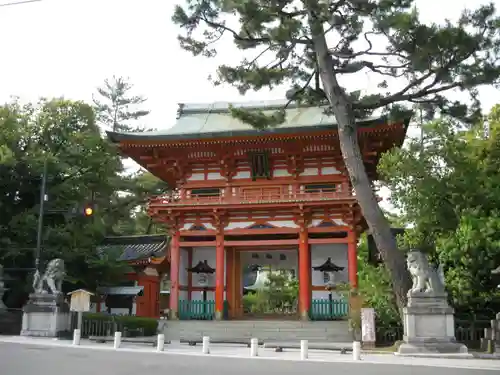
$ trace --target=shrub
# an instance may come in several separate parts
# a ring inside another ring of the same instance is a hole
[[[91,324],[88,323],[98,323],[95,325],[102,327],[112,327],[114,331],[114,324],[116,324],[116,329],[124,332],[128,332],[129,336],[135,335],[141,334],[145,336],[151,336],[156,335],[158,326],[158,321],[153,318],[119,315],[112,315],[101,313],[85,313],[83,316],[83,329],[82,336],[95,335],[105,335],[105,333],[96,334],[92,332],[84,332],[90,330]]]

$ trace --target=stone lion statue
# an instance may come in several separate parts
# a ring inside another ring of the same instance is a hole
[[[439,271],[433,268],[429,265],[427,257],[424,254],[417,250],[412,250],[407,255],[407,268],[412,278],[412,287],[408,294],[409,295],[421,293],[435,294],[439,295],[445,293],[443,271],[440,265]]]
[[[36,294],[45,294],[49,293],[56,295],[62,293],[62,283],[65,276],[65,265],[63,259],[56,258],[49,262],[43,275],[37,270],[34,276],[33,285],[34,290]]]

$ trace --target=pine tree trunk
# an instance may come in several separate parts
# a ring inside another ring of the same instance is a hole
[[[340,145],[343,158],[360,207],[384,262],[390,274],[393,288],[397,304],[400,310],[407,305],[407,292],[411,285],[409,275],[406,269],[404,253],[398,249],[396,241],[390,230],[390,226],[379,206],[365,168],[359,146],[356,121],[350,104],[343,89],[339,84],[334,73],[334,65],[328,49],[322,26],[315,18],[312,11],[309,16],[309,23],[312,31],[314,47],[316,54],[321,79],[326,96],[337,121]]]

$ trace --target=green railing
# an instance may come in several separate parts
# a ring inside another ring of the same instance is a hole
[[[215,300],[209,300],[205,301],[201,300],[179,300],[179,319],[184,320],[213,320],[215,317]]]
[[[313,299],[311,304],[310,315],[310,319],[318,321],[331,320],[337,320],[346,317],[348,314],[349,309],[348,302],[342,299],[337,300],[317,299]]]
[[[179,300],[179,318],[183,320],[213,320],[215,317],[215,301],[211,300],[204,301],[202,300]],[[229,317],[229,305],[227,301],[224,301],[222,317],[226,321]]]

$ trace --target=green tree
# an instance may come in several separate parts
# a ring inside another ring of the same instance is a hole
[[[402,105],[417,103],[424,106],[431,112],[435,109],[468,120],[477,116],[479,110],[476,98],[476,86],[494,83],[500,75],[500,67],[497,63],[500,44],[497,30],[499,23],[493,4],[481,6],[475,11],[464,11],[457,23],[427,24],[421,22],[413,0],[362,0],[358,1],[282,0],[188,0],[185,6],[177,5],[172,20],[184,29],[185,33],[179,36],[181,47],[195,55],[210,57],[217,55],[216,43],[227,35],[244,56],[237,66],[221,65],[217,71],[216,84],[226,83],[237,87],[242,94],[251,89],[289,85],[288,99],[301,103],[326,104],[337,120],[341,151],[360,206],[391,275],[392,285],[400,307],[406,304],[406,293],[409,286],[409,278],[404,265],[404,257],[390,231],[389,225],[378,204],[363,163],[356,132],[356,119],[377,110],[390,110],[393,119],[402,114]],[[360,91],[351,92],[339,82],[359,72],[368,72],[373,80],[378,79],[380,92],[363,95]],[[264,114],[233,109],[233,115],[258,128],[274,126],[284,121],[285,113],[282,109],[270,117]],[[444,93],[455,88],[469,92],[473,100],[473,107],[447,100]]]
[[[34,251],[36,240],[42,169],[46,159],[48,174],[46,211],[44,217],[42,251],[42,264],[54,257],[61,257],[66,261],[69,274],[76,285],[95,286],[97,280],[103,283],[110,282],[123,271],[115,259],[107,259],[96,252],[96,246],[110,230],[108,215],[116,210],[114,197],[118,196],[115,187],[121,179],[121,161],[110,144],[102,138],[95,122],[95,115],[92,107],[82,102],[59,99],[41,101],[35,105],[31,104],[23,105],[16,101],[0,106],[0,142],[5,148],[4,157],[0,164],[0,262],[7,267],[31,268],[34,264]],[[93,218],[83,217],[83,206],[94,198],[96,205]],[[26,282],[25,277],[19,284]]]
[[[147,215],[146,208],[147,199],[154,195],[160,194],[166,191],[166,184],[162,181],[147,171],[141,169],[135,173],[124,172],[120,181],[116,185],[116,191],[120,193],[112,197],[115,209],[108,217],[110,227],[113,235],[121,235],[163,233],[166,229],[157,224]],[[126,78],[113,76],[111,80],[105,79],[104,86],[97,89],[98,97],[94,97],[95,110],[101,127],[115,131],[142,131],[147,130],[142,126],[134,125],[150,113],[142,108],[147,99],[141,96],[131,94],[133,86]]]
[[[391,202],[406,214],[407,220],[414,224],[414,228],[404,240],[410,246],[417,246],[428,252],[431,259],[444,265],[448,290],[454,305],[460,311],[478,312],[484,310],[499,297],[497,285],[490,272],[500,263],[499,213],[500,209],[500,106],[496,106],[487,118],[466,129],[456,126],[452,120],[446,119],[427,124],[423,141],[411,141],[405,149],[395,150],[383,156],[379,169],[384,181],[391,191]],[[489,135],[485,135],[487,127]]]
[[[140,107],[145,103],[146,99],[145,97],[130,94],[133,86],[126,78],[113,76],[112,78],[104,80],[104,86],[97,88],[97,92],[99,96],[94,96],[93,100],[100,125],[113,131],[143,131],[144,127],[132,125],[132,123],[148,115],[151,112]]]

